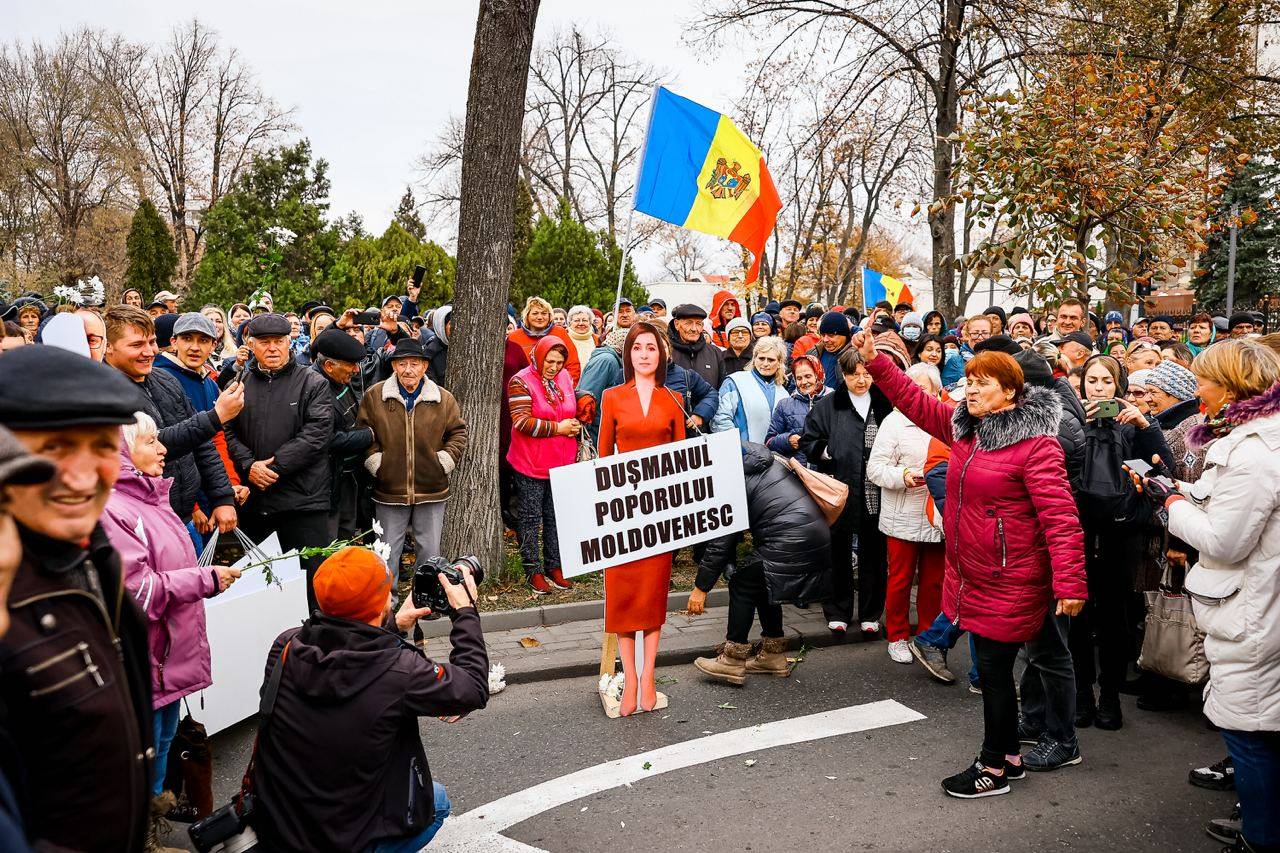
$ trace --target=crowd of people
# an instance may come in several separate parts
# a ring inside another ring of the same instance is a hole
[[[694,303],[557,307],[536,296],[508,312],[499,430],[502,510],[532,594],[546,597],[573,588],[560,560],[550,470],[577,461],[715,431],[739,435],[750,507],[752,557],[736,566],[739,535],[695,547],[699,571],[688,609],[702,613],[708,591],[724,579],[731,593],[725,644],[695,665],[710,677],[740,686],[753,674],[786,675],[781,602],[820,606],[834,637],[884,643],[889,658],[953,685],[947,654],[967,634],[972,664],[966,682],[983,700],[984,739],[974,764],[942,781],[946,794],[972,799],[1010,792],[1009,780],[1080,763],[1078,728],[1122,729],[1121,693],[1152,713],[1191,706],[1200,687],[1138,669],[1146,591],[1185,589],[1194,601],[1210,671],[1203,712],[1222,731],[1229,757],[1192,772],[1193,784],[1238,790],[1241,812],[1210,827],[1237,850],[1280,850],[1274,792],[1280,785],[1280,488],[1280,341],[1253,315],[1135,318],[1068,299],[1041,313],[996,307],[964,319],[882,302],[863,311],[786,299],[749,314],[730,291],[719,292],[708,310]],[[438,557],[451,473],[467,454],[470,425],[446,386],[452,306],[420,306],[414,283],[369,311],[338,311],[314,301],[283,312],[261,290],[246,303],[186,310],[178,293],[125,291],[116,305],[58,305],[28,293],[0,312],[0,465],[7,510],[0,516],[0,591],[10,583],[12,626],[0,647],[4,745],[0,756],[0,836],[6,848],[159,849],[164,820],[194,817],[166,788],[166,758],[185,698],[211,684],[202,602],[237,582],[238,570],[203,560],[213,538],[237,528],[255,543],[275,532],[283,549],[315,548],[377,528],[386,560],[360,548],[304,559],[310,620],[275,643],[264,676],[264,724],[251,773],[270,840],[282,849],[418,849],[449,813],[443,788],[431,780],[416,728],[419,715],[459,716],[485,705],[487,666],[471,585],[447,584],[455,616],[452,660],[434,664],[402,636],[425,610],[393,601],[396,581]],[[672,562],[667,554],[627,564],[647,592],[606,569],[606,625],[619,634],[625,673],[622,715],[655,707],[654,665]],[[291,775],[353,731],[378,731],[397,761],[374,767],[357,737],[297,795]],[[825,474],[849,490],[839,514],[824,518],[793,469]],[[49,322],[70,313],[84,325],[83,348],[44,340]],[[340,839],[320,831],[326,810],[346,814]],[[352,704],[349,717],[317,716],[315,702]],[[637,634],[649,659],[639,681],[634,670]],[[359,813],[343,811],[363,796],[382,804]],[[388,712],[387,690],[413,700]],[[758,617],[764,640],[747,642]]]

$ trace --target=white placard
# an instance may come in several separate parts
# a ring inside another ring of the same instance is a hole
[[[207,634],[210,648],[212,685],[202,692],[203,708],[192,698],[193,713],[212,735],[257,713],[268,653],[274,640],[283,630],[300,625],[308,616],[305,575],[297,557],[272,563],[272,572],[282,585],[267,584],[262,566],[250,569],[225,592],[206,601]],[[272,532],[258,547],[265,557],[282,553],[277,534]],[[234,565],[241,567],[252,561],[247,555]]]
[[[562,565],[565,577],[571,577],[671,551],[749,528],[739,432],[735,430],[702,436],[552,469],[550,475]]]

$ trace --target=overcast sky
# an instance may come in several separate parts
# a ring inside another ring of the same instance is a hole
[[[284,106],[293,108],[300,131],[312,140],[314,152],[331,163],[331,212],[335,217],[355,209],[376,234],[385,226],[413,173],[413,162],[452,114],[464,113],[477,4],[445,0],[164,0],[0,0],[4,10],[3,38],[48,39],[84,24],[120,32],[136,41],[163,42],[173,27],[196,16],[219,32],[225,45],[234,46],[255,70],[264,90]],[[647,0],[642,4],[585,0],[543,0],[537,28],[540,37],[573,24],[608,28],[621,48],[673,74],[679,92],[716,109],[728,111],[741,83],[746,51],[699,57],[680,40],[692,6],[689,0]]]

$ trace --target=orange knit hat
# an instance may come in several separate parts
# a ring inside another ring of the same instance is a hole
[[[359,547],[345,547],[327,558],[316,571],[313,582],[314,592],[321,611],[328,615],[368,623],[378,618],[386,607],[391,587],[391,576],[385,564],[373,551]]]

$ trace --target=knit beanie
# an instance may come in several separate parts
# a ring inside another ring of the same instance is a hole
[[[904,329],[908,326],[915,326],[923,329],[923,314],[919,312],[913,311],[907,313],[903,319],[901,325]]]
[[[844,314],[834,311],[830,311],[822,315],[819,324],[819,335],[830,334],[841,335],[846,337],[851,335],[851,330],[849,320]]]
[[[1160,390],[1181,401],[1187,401],[1197,397],[1197,385],[1194,374],[1190,370],[1171,360],[1164,360],[1149,370],[1146,379],[1146,385]]]
[[[742,329],[746,331],[750,334],[752,331],[752,324],[742,317],[738,316],[731,319],[725,328],[726,339],[735,329]]]
[[[895,360],[900,368],[905,371],[911,364],[910,355],[904,342],[896,332],[890,331],[885,331],[874,335],[875,350],[886,354]]]
[[[1145,388],[1149,385],[1149,378],[1153,369],[1140,369],[1129,374],[1128,381],[1129,387],[1139,386]]]
[[[383,560],[369,549],[358,547],[345,547],[327,558],[316,571],[313,581],[315,597],[321,611],[328,615],[368,623],[378,618],[386,607],[392,584],[391,573]]]

